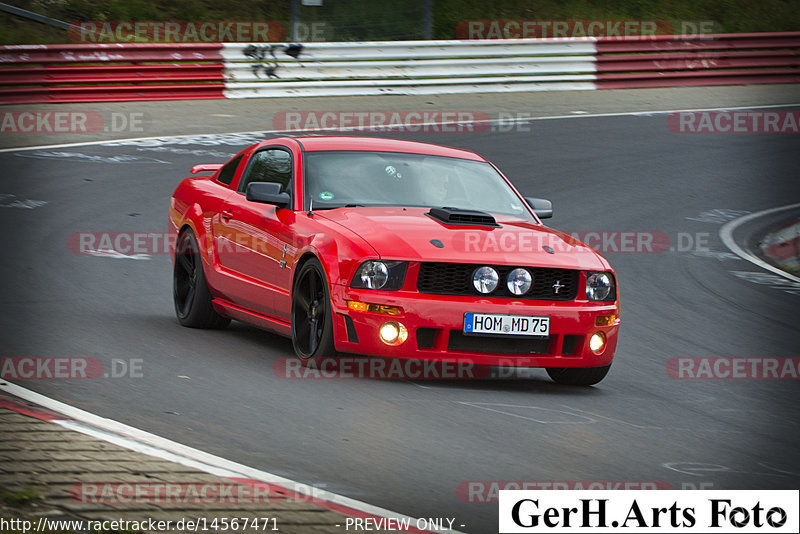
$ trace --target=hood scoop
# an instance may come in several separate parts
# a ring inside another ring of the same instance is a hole
[[[432,208],[425,214],[438,221],[451,225],[460,225],[483,226],[499,227],[493,216],[483,211],[464,209],[449,207],[443,207],[439,208]]]

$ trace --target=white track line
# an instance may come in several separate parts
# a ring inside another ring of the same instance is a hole
[[[410,520],[412,526],[416,524],[414,518],[301,483],[225,459],[113,420],[102,417],[50,398],[2,379],[0,383],[0,390],[38,405],[49,410],[69,417],[72,420],[57,420],[51,421],[69,430],[77,431],[131,450],[197,469],[218,476],[233,478],[244,478],[274,484],[310,497],[378,517],[387,517]],[[455,530],[439,531],[425,531],[451,534],[462,534]]]
[[[756,212],[728,222],[721,227],[719,231],[719,235],[724,244],[733,252],[742,258],[760,267],[792,281],[800,283],[800,278],[782,270],[768,263],[746,251],[736,243],[733,237],[733,233],[740,225],[762,216],[796,208],[800,208],[800,203],[797,203]]]
[[[532,117],[522,117],[502,119],[503,125],[514,123],[522,123],[534,121],[594,118],[628,116],[643,116],[685,112],[751,110],[790,107],[800,107],[800,103],[789,103],[769,105],[729,107],[661,110],[600,113],[593,114],[587,113],[564,115]],[[100,145],[111,143],[154,140],[159,139],[180,139],[193,137],[208,136],[244,135],[251,136],[283,133],[288,130],[271,130],[206,134],[164,135],[157,136],[81,142],[60,144],[5,148],[0,149],[0,153]],[[422,123],[415,123],[413,127],[444,126],[467,124],[489,124],[499,121],[500,119],[483,120],[446,121]],[[305,131],[310,132],[340,132],[341,128],[319,128]],[[360,131],[367,133],[375,133],[368,126],[361,130],[354,129],[348,133],[356,133]],[[293,134],[302,133],[304,130],[292,130]]]

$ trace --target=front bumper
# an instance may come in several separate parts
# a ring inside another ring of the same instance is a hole
[[[341,285],[334,285],[331,290],[336,351],[386,357],[449,362],[466,362],[478,365],[521,367],[594,367],[610,365],[616,348],[619,323],[619,310],[616,302],[552,301],[436,295],[405,291],[388,292],[356,289]],[[550,333],[549,338],[469,336],[463,334],[464,316],[466,312],[550,316]],[[381,341],[378,334],[380,326],[387,321],[401,322],[408,331],[408,339],[400,345],[390,346]],[[348,309],[347,300],[402,308],[399,316]],[[606,339],[605,347],[598,355],[589,349],[589,339],[596,332],[602,332]],[[614,315],[616,319],[608,326],[596,326],[596,317]]]

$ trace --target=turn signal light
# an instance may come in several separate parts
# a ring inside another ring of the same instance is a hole
[[[612,324],[616,319],[616,315],[610,315],[606,316],[597,316],[595,322],[596,326],[608,326]]]
[[[374,304],[357,301],[347,301],[347,307],[352,310],[362,312],[369,312],[390,315],[399,315],[401,311],[400,307]]]

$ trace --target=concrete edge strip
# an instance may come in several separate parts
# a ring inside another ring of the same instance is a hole
[[[369,518],[394,518],[410,521],[411,526],[415,524],[416,518],[395,512],[250,467],[225,459],[119,422],[96,415],[3,380],[0,384],[0,390],[59,414],[65,415],[68,419],[49,419],[46,413],[29,410],[26,414],[128,449],[137,452],[190,467],[217,476],[228,478],[243,483],[266,483],[282,489],[289,495],[303,496],[303,502],[310,502],[326,509],[352,517]],[[464,534],[454,530],[443,531],[433,530],[421,530],[410,526],[407,532],[421,533]],[[25,407],[15,403],[5,403],[0,406],[22,413],[19,409]]]
[[[504,124],[511,124],[535,121],[572,119],[659,115],[672,113],[687,112],[716,111],[729,111],[767,109],[790,107],[800,107],[800,102],[791,103],[749,106],[660,110],[649,110],[601,113],[577,113],[569,115],[540,116],[536,117],[522,117],[502,119]],[[78,147],[130,142],[157,140],[186,139],[196,137],[249,136],[286,133],[288,130],[264,130],[260,131],[231,132],[208,134],[195,134],[167,135],[132,138],[126,138],[46,145],[39,145],[16,147],[0,148],[0,153]],[[421,123],[414,123],[415,127],[489,124],[499,120],[492,119],[483,120],[449,121]],[[292,130],[290,134],[314,133],[330,131],[339,132],[342,128],[318,128],[310,130]],[[353,129],[352,132],[374,133],[368,127],[361,130]]]
[[[800,283],[800,277],[793,275],[766,262],[740,247],[736,242],[733,236],[734,231],[743,224],[763,216],[800,207],[800,203],[777,207],[749,214],[726,223],[719,229],[719,235],[722,241],[733,253],[757,266],[769,271],[794,282]]]

